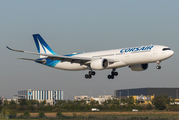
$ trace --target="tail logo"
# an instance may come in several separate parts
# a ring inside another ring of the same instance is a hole
[[[57,55],[49,46],[43,39],[39,34],[34,34],[33,36],[38,52],[38,53],[42,53],[49,54]],[[46,56],[42,56],[41,54],[40,58],[44,58]]]

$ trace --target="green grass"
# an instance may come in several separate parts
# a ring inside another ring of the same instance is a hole
[[[103,115],[94,115],[85,116],[84,117],[85,113],[84,111],[84,115],[77,116],[73,117],[75,116],[65,116],[61,119],[66,120],[179,120],[179,114],[165,114],[160,111],[158,111],[159,112],[162,114],[153,114],[149,112],[146,111],[142,112],[144,114],[138,114],[138,112],[134,113],[136,114],[130,114],[130,111],[128,115],[107,115],[109,114]],[[42,119],[47,120],[58,120],[60,119],[50,118],[45,118],[39,119],[33,118],[35,119],[10,119],[13,120],[44,120]],[[1,112],[0,114],[0,120],[7,120],[6,116],[4,116]],[[157,111],[153,111],[153,112],[157,112]],[[66,112],[62,112],[62,114],[64,113]],[[91,113],[93,113],[92,111]]]
[[[0,114],[0,119],[7,119],[6,116],[4,116],[1,112]]]

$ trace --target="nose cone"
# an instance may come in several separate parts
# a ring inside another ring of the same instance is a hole
[[[171,51],[170,55],[171,53],[171,57],[174,53],[175,52],[171,50]]]
[[[168,52],[167,56],[168,54],[168,58],[169,57],[173,56],[174,52],[174,51],[171,50],[166,52]]]

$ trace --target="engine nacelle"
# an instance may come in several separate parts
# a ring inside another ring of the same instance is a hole
[[[148,63],[146,64],[140,64],[128,66],[130,67],[132,71],[142,71],[147,69],[148,67]]]
[[[94,59],[96,60],[92,60],[90,65],[93,70],[102,70],[108,68],[109,63],[107,59]]]

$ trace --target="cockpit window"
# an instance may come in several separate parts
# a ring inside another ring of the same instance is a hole
[[[164,51],[168,50],[172,50],[169,48],[163,48],[162,50]]]

